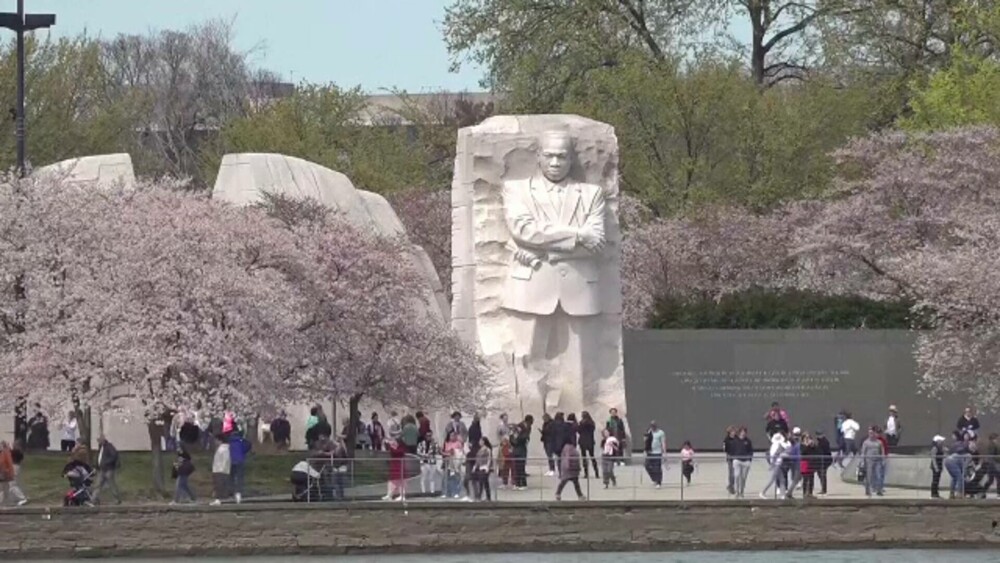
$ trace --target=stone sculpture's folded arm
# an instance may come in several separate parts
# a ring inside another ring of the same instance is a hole
[[[524,200],[527,194],[517,193],[516,188],[505,185],[503,191],[504,211],[507,224],[512,237],[518,245],[540,250],[555,250],[570,251],[577,245],[578,235],[578,229],[568,226],[554,224],[540,220],[534,216]]]

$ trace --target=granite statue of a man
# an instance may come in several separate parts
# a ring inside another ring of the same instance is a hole
[[[511,261],[503,289],[502,306],[508,313],[514,348],[515,369],[521,386],[536,386],[545,411],[580,412],[593,399],[584,396],[585,382],[598,378],[599,374],[587,374],[588,369],[597,369],[596,358],[587,358],[598,351],[596,317],[602,313],[600,258],[605,248],[606,207],[604,191],[600,186],[577,181],[571,177],[575,155],[573,138],[563,130],[543,133],[538,144],[538,172],[528,178],[504,182],[502,194],[505,220],[510,233]]]

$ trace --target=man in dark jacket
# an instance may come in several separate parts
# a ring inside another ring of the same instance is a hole
[[[290,444],[291,436],[291,426],[286,413],[283,409],[270,423],[271,435],[276,447],[280,450],[287,450]]]
[[[833,464],[833,456],[831,444],[828,439],[822,431],[818,430],[815,433],[817,447],[820,453],[820,458],[816,472],[820,482],[821,490],[819,495],[823,496],[827,494],[827,476],[829,467]]]
[[[945,449],[944,444],[945,438],[937,434],[933,439],[931,455],[931,468],[932,472],[931,493],[931,498],[941,498],[939,492],[940,479],[944,469]]]
[[[100,473],[99,485],[92,498],[96,505],[99,501],[99,497],[106,488],[110,489],[116,500],[116,504],[121,504],[121,494],[116,479],[116,475],[121,465],[119,453],[112,443],[103,435],[98,438],[99,449],[98,454],[98,469]]]

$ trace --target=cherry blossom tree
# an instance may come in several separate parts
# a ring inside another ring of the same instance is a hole
[[[296,236],[299,249],[305,255],[301,263],[310,265],[297,274],[297,289],[305,305],[306,317],[300,328],[300,345],[305,351],[296,382],[309,394],[326,398],[349,397],[350,422],[347,435],[353,447],[359,404],[363,397],[386,404],[404,404],[426,408],[476,408],[486,404],[492,384],[491,373],[473,349],[459,339],[437,316],[428,314],[426,283],[412,261],[406,259],[408,241],[382,238],[335,220],[335,216],[316,211],[316,204],[270,197],[267,204]]]
[[[842,171],[835,195],[824,206],[815,223],[799,235],[801,258],[812,275],[805,280],[808,285],[829,292],[851,292],[878,297],[905,297],[914,301],[914,310],[932,329],[919,332],[915,354],[922,377],[922,388],[930,393],[956,392],[968,395],[979,407],[994,409],[1000,407],[1000,289],[995,277],[1000,261],[1000,131],[990,128],[968,128],[941,132],[912,134],[890,133],[856,140],[835,155]]]
[[[797,267],[789,252],[795,225],[802,221],[803,213],[779,212],[763,217],[738,208],[709,209],[698,215],[684,218],[654,219],[626,231],[623,246],[622,274],[623,286],[623,318],[627,327],[644,327],[658,296],[669,296],[685,298],[717,298],[726,293],[747,289],[754,286],[779,287],[788,284]]]
[[[87,408],[118,409],[129,400],[138,401],[148,421],[183,405],[197,405],[209,411],[233,410],[251,413],[302,400],[314,400],[317,393],[329,396],[365,394],[384,400],[466,404],[482,393],[487,374],[473,351],[465,348],[446,328],[416,314],[417,275],[400,255],[400,242],[383,240],[356,230],[334,216],[297,226],[273,217],[260,208],[234,208],[160,182],[140,184],[135,190],[99,190],[48,178],[0,182],[0,382],[8,399],[27,394],[57,406],[71,399]],[[159,432],[150,424],[153,452],[159,448]]]
[[[996,282],[1000,253],[1000,131],[989,128],[970,128],[942,132],[909,134],[891,132],[854,140],[835,154],[839,176],[832,190],[823,199],[789,204],[763,216],[736,209],[715,209],[694,217],[651,220],[626,233],[623,266],[626,323],[642,327],[657,297],[714,297],[755,286],[775,289],[795,288],[837,295],[859,295],[874,299],[904,299],[913,303],[913,318],[929,328],[918,333],[915,354],[924,390],[932,395],[948,391],[966,394],[981,408],[1000,408],[1000,285]]]
[[[447,190],[438,190],[413,188],[395,193],[389,196],[390,202],[406,229],[411,242],[422,247],[427,253],[438,274],[443,286],[446,299],[451,303],[451,272],[452,268],[451,245],[452,229],[451,206],[451,193]]]

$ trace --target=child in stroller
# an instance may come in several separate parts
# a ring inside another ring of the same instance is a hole
[[[65,495],[63,501],[65,506],[93,506],[92,496],[90,488],[93,486],[93,478],[96,472],[87,464],[78,460],[72,460],[63,468],[63,474],[67,479],[71,488]]]

